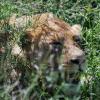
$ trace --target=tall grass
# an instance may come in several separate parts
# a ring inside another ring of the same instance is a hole
[[[46,12],[52,12],[57,16],[62,19],[71,24],[75,24],[76,23],[81,24],[83,29],[82,31],[82,35],[84,39],[85,43],[84,43],[86,55],[86,70],[84,74],[83,75],[81,91],[82,91],[81,100],[100,100],[100,1],[98,0],[29,0],[31,1],[25,0],[1,0],[0,3],[0,20],[7,20],[11,15],[15,13],[19,16],[24,15],[28,15]],[[0,54],[0,100],[10,100],[15,97],[14,95],[18,93],[18,95],[17,99],[22,98],[21,100],[28,100],[29,97],[36,96],[35,100],[47,100],[46,96],[49,97],[49,93],[48,95],[44,90],[45,87],[39,88],[37,83],[38,81],[38,77],[42,76],[40,75],[42,74],[37,74],[31,71],[29,67],[29,65],[25,60],[17,59],[12,56],[11,55],[11,46],[14,42],[15,41],[20,44],[20,37],[23,33],[19,31],[15,31],[10,27],[6,24],[4,24],[0,23],[0,48],[5,47],[6,54]],[[23,71],[27,74],[23,74],[23,79],[22,81],[19,77],[16,82],[12,83],[12,85],[10,84],[11,82],[9,78],[9,76],[13,68],[17,68],[15,67],[20,67],[22,71]],[[54,91],[54,96],[47,99],[50,100],[60,100],[59,97],[64,97],[64,100],[65,100],[69,99],[67,97],[63,95],[59,95],[59,90],[64,89],[63,86],[55,86],[57,89],[57,91]],[[15,89],[17,84],[18,84],[18,80],[21,80],[24,84],[25,89],[20,90],[20,88],[19,87],[19,91],[15,91],[16,93],[11,93],[12,90]],[[12,35],[11,36],[7,38],[7,39],[1,35],[4,33],[9,33]],[[41,77],[41,78],[44,84],[45,83],[43,77]],[[56,72],[54,75],[56,76]],[[32,94],[34,91],[34,95]]]

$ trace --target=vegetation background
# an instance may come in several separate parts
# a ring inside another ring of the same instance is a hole
[[[81,25],[83,29],[82,31],[82,35],[84,39],[84,43],[86,55],[86,70],[84,74],[83,75],[83,80],[85,79],[84,83],[81,88],[82,93],[81,98],[81,100],[100,100],[100,0],[0,0],[0,20],[7,20],[12,14],[16,13],[18,17],[19,16],[24,15],[29,15],[46,12],[52,12],[57,16],[72,25],[76,23]],[[13,66],[21,67],[22,69],[26,71],[26,75],[24,75],[24,84],[26,85],[27,89],[24,90],[24,89],[17,95],[22,96],[23,99],[20,100],[28,100],[28,98],[30,94],[35,88],[36,91],[35,87],[38,75],[35,75],[33,72],[31,75],[27,66],[29,65],[24,61],[20,61],[22,62],[18,63],[18,59],[13,59],[15,58],[11,56],[11,47],[10,45],[14,42],[12,41],[16,41],[20,44],[19,42],[20,38],[19,39],[20,35],[15,33],[20,33],[21,35],[21,31],[20,30],[16,31],[14,31],[14,34],[7,39],[6,38],[2,37],[2,33],[8,33],[6,32],[12,33],[10,32],[14,30],[11,30],[7,24],[6,24],[2,26],[0,22],[0,46],[5,48],[6,53],[2,55],[1,53],[0,56],[0,100],[11,100],[13,94],[11,94],[12,89],[13,90],[17,83],[17,80],[14,84],[10,85],[9,73],[11,73],[12,67]],[[48,95],[42,90],[44,89],[38,90],[40,89],[36,90],[39,91],[38,98],[35,100],[42,100],[41,97],[44,95]],[[58,99],[59,95],[56,91],[55,94],[52,98],[48,99],[49,100],[68,100],[65,96],[64,99]],[[14,98],[13,96],[13,100],[15,100]],[[43,100],[47,100],[46,98]]]

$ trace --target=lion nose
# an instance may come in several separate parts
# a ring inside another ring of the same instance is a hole
[[[77,64],[77,65],[81,64],[85,62],[85,56],[83,55],[79,56],[78,56],[74,58],[73,58],[70,60],[72,64]]]
[[[71,59],[71,63],[75,64],[79,64],[80,60],[76,58],[77,59]]]

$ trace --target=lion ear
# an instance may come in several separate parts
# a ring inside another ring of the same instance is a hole
[[[73,35],[80,35],[82,30],[81,26],[78,24],[76,24],[72,26],[71,29],[73,33]]]

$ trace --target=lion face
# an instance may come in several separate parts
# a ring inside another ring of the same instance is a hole
[[[64,47],[63,52],[64,56],[63,54],[63,62],[62,60],[63,64],[67,70],[75,69],[73,70],[77,72],[78,71],[83,71],[84,67],[83,69],[84,60],[85,62],[85,56],[83,50],[81,49],[81,45],[83,44],[80,44],[81,40],[81,36],[80,35],[81,31],[79,30],[81,30],[79,25],[76,25],[72,26],[70,31],[67,32],[67,36],[65,37],[67,37],[64,43]]]
[[[85,56],[83,50],[82,50],[80,45],[81,39],[81,34],[80,36],[81,30],[81,29],[79,25],[75,25],[71,27],[67,30],[63,31],[53,31],[49,30],[47,34],[43,35],[42,33],[42,36],[40,38],[38,44],[37,42],[38,48],[36,45],[33,50],[34,51],[29,51],[32,53],[28,55],[35,55],[35,57],[38,61],[40,64],[40,62],[43,63],[47,63],[47,65],[51,68],[53,68],[53,70],[58,70],[62,71],[62,69],[65,73],[65,75],[67,82],[76,84],[77,83],[79,82],[80,78],[80,77],[79,73],[83,71],[84,69]],[[34,45],[34,41],[31,46],[32,49]],[[34,60],[34,57],[33,58]]]

